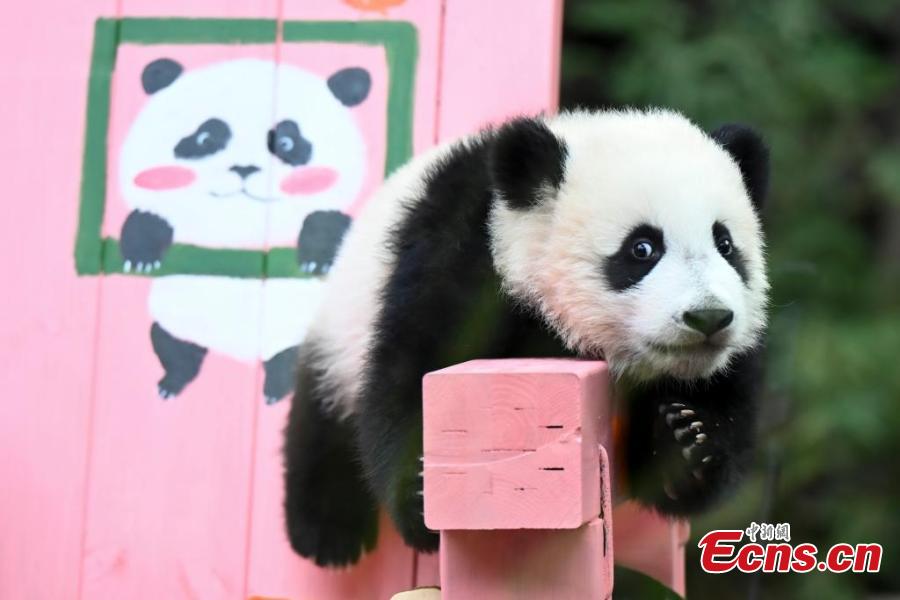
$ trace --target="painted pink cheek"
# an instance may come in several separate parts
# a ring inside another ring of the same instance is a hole
[[[168,190],[188,186],[195,180],[196,176],[195,172],[190,169],[178,166],[162,166],[148,169],[137,174],[134,179],[135,185],[142,188],[153,190]]]
[[[336,182],[338,175],[335,170],[327,167],[299,167],[284,179],[283,179],[280,187],[286,194],[315,194],[324,191],[330,187]]]

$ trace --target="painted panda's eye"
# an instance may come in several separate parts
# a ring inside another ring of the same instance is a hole
[[[654,245],[648,240],[642,239],[637,241],[633,244],[631,252],[633,257],[639,260],[649,260],[654,254]]]
[[[296,122],[289,120],[282,120],[270,129],[267,136],[267,147],[271,153],[285,163],[292,166],[299,166],[308,163],[312,157],[312,144],[304,138]]]
[[[284,136],[278,137],[278,146],[281,151],[286,153],[291,151],[294,147],[294,141],[290,137]]]
[[[194,133],[181,139],[174,148],[174,153],[177,158],[186,159],[199,159],[215,153],[225,148],[231,137],[231,130],[223,120],[213,118],[202,123]]]

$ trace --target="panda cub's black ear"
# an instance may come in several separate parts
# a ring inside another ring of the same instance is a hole
[[[761,210],[768,192],[769,182],[769,149],[759,134],[750,127],[740,124],[726,124],[712,132],[711,137],[725,149],[736,161],[742,173],[744,182],[752,202],[757,211]]]
[[[152,94],[168,86],[178,78],[183,71],[183,67],[177,62],[168,58],[160,58],[147,64],[142,71],[141,78],[142,87],[147,94]]]
[[[547,188],[558,189],[563,180],[567,150],[565,143],[552,132],[542,120],[534,118],[520,118],[503,125],[496,133],[489,153],[489,169],[494,189],[510,207],[522,210],[530,209],[540,204]]]
[[[328,87],[332,93],[344,106],[351,107],[360,104],[367,98],[371,88],[371,76],[367,70],[359,67],[350,67],[338,71],[329,77],[327,81]]]

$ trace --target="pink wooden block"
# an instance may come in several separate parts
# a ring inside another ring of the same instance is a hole
[[[603,519],[597,518],[575,530],[441,531],[441,576],[443,600],[486,598],[493,600],[507,600],[570,599],[575,600],[608,598],[612,590],[612,572],[610,566],[611,540],[605,536]]]
[[[687,521],[666,519],[653,511],[642,507],[634,502],[625,502],[616,506],[613,512],[615,527],[614,543],[615,547],[615,563],[649,575],[681,595],[685,595],[685,569],[684,548],[689,536],[690,527]]]
[[[576,528],[599,515],[601,502],[598,443],[606,443],[606,436],[600,434],[600,423],[609,423],[606,363],[570,360],[528,359],[524,360],[475,360],[425,375],[424,383],[424,458],[425,522],[434,530],[459,529]]]

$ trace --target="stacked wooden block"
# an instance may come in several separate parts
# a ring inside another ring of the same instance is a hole
[[[426,375],[424,382],[424,456],[425,522],[429,528],[441,531],[441,584],[443,600],[470,598],[514,599],[561,598],[608,598],[612,589],[611,493],[608,456],[611,406],[606,365],[601,362],[546,359],[472,361]]]

